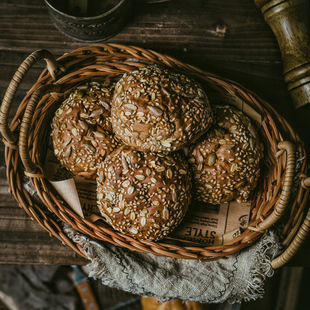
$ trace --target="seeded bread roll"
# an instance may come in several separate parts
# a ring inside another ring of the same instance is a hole
[[[52,133],[54,152],[62,165],[75,174],[79,175],[92,179],[96,179],[96,169],[97,163],[102,161],[105,157],[115,149],[118,144],[114,137],[112,130],[110,112],[111,114],[110,102],[113,92],[116,83],[112,84],[108,78],[107,79],[101,83],[94,81],[84,85],[77,87],[61,105],[56,112],[52,122]]]
[[[194,173],[193,176],[194,183],[193,194],[196,200],[217,204],[230,201],[235,199],[239,202],[246,202],[250,193],[256,186],[260,173],[260,161],[263,155],[262,149],[256,131],[249,118],[240,111],[235,108],[227,106],[215,106],[214,111],[216,122],[206,134],[190,149],[189,162]]]
[[[212,120],[212,111],[205,93],[196,82],[187,78],[186,76],[153,66],[149,66],[126,74],[119,80],[116,86],[112,102],[112,124],[114,133],[126,144],[140,151],[150,151],[154,152],[173,151],[180,149],[185,145],[196,140],[210,127]]]
[[[172,153],[168,155],[160,155],[153,153],[143,153],[130,148],[129,146],[122,145],[107,157],[98,168],[97,187],[97,198],[99,210],[104,218],[114,229],[138,239],[160,240],[170,233],[181,221],[188,207],[191,197],[191,181],[189,169],[187,161],[178,153]]]

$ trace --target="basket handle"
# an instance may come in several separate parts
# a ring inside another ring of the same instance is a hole
[[[279,268],[285,265],[296,253],[306,238],[310,230],[310,209],[309,209],[305,218],[304,219],[302,224],[295,235],[290,244],[281,255],[274,259],[271,263],[271,268],[275,269]],[[305,175],[301,175],[302,180],[301,181],[301,185],[305,190],[309,190],[310,188],[310,178]]]
[[[34,64],[43,58],[47,64],[47,68],[54,81],[57,79],[56,74],[59,69],[64,72],[65,68],[55,60],[54,56],[48,51],[44,49],[33,52],[27,57],[19,67],[13,77],[8,87],[1,105],[0,112],[0,131],[4,139],[10,144],[14,144],[17,140],[17,135],[10,130],[8,123],[9,109],[10,111],[11,104],[21,82],[26,74],[31,68]]]
[[[283,186],[280,196],[275,206],[273,211],[267,218],[263,220],[254,227],[250,227],[248,228],[254,231],[263,231],[269,228],[280,219],[288,204],[290,199],[292,187],[294,182],[295,170],[296,161],[295,148],[294,144],[290,142],[286,141],[278,142],[278,148],[281,150],[285,150],[287,154],[286,166],[285,170]]]
[[[20,130],[19,143],[19,147],[20,157],[25,168],[25,174],[30,176],[30,175],[42,177],[44,175],[35,174],[38,172],[38,168],[36,164],[31,160],[28,144],[29,135],[32,121],[35,110],[39,102],[43,96],[49,93],[56,92],[60,92],[61,88],[60,84],[48,84],[40,87],[34,91],[28,103],[21,123]]]
[[[293,256],[298,250],[307,236],[310,230],[310,208],[302,224],[297,233],[290,244],[281,255],[274,259],[271,263],[271,268],[275,269],[279,268],[285,265]],[[308,179],[310,183],[310,178],[308,178]]]
[[[295,154],[295,147],[293,143],[287,141],[283,141],[278,144],[278,148],[287,152],[287,162],[284,179],[283,188],[281,194],[272,214],[267,218],[261,222],[255,227],[250,229],[257,231],[262,231],[270,227],[279,219],[280,219],[289,202],[291,191],[293,185],[295,173],[295,165],[296,161]],[[271,262],[271,267],[275,269],[279,268],[286,264],[298,250],[307,236],[310,230],[310,208],[302,224],[297,233],[290,244],[282,254],[276,258]],[[309,190],[310,186],[310,177],[304,176],[301,182],[301,186],[307,190]]]

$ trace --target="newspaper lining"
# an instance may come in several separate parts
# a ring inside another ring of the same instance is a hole
[[[195,201],[193,201],[190,206],[181,224],[171,233],[171,237],[174,237],[194,242],[198,242],[207,245],[222,245],[238,237],[248,225],[249,217],[251,206],[251,202],[239,203],[235,201],[216,205]]]

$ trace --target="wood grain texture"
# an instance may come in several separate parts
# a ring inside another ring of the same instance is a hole
[[[304,272],[304,267],[298,267],[290,268],[284,267],[282,271],[280,285],[279,289],[278,294],[277,302],[275,306],[275,310],[282,310],[299,309],[298,306],[299,297],[301,289],[302,279]]]
[[[237,81],[255,92],[270,103],[290,122],[309,148],[310,138],[308,134],[310,127],[308,122],[310,111],[296,112],[287,91],[282,72],[283,66],[277,41],[272,31],[265,21],[260,11],[251,0],[197,0],[189,1],[183,0],[154,4],[147,4],[141,0],[136,0],[134,12],[129,22],[121,32],[107,41],[139,46],[170,55],[200,68]],[[44,2],[40,0],[2,0],[0,14],[0,99],[2,99],[10,80],[18,67],[27,56],[35,50],[45,48],[58,57],[74,49],[87,45],[87,43],[76,42],[59,32],[50,21]],[[18,206],[13,196],[9,194],[5,176],[4,148],[1,142],[0,152],[0,246],[3,250],[0,254],[0,263],[12,262],[17,263],[71,264],[86,263],[78,255],[55,239],[50,237],[38,224],[30,220]],[[46,65],[42,60],[32,68],[23,81],[13,101],[10,116],[12,118],[20,102]],[[307,264],[305,259],[297,264]]]
[[[164,53],[179,54],[182,58],[201,63],[212,63],[212,59],[239,62],[240,68],[244,62],[266,63],[266,57],[268,56],[267,62],[279,63],[279,53],[276,41],[260,13],[253,3],[245,0],[232,2],[226,1],[211,1],[195,0],[190,2],[186,1],[174,1],[158,4],[147,4],[140,0],[136,0],[134,12],[130,20],[122,32],[108,41],[127,44],[137,44],[145,48],[152,48]],[[22,1],[10,1],[4,0],[2,3],[0,31],[0,39],[1,51],[11,51],[29,54],[36,49],[44,47],[51,50],[54,54],[59,56],[68,51],[87,44],[76,42],[62,34],[50,22],[46,8],[42,1],[28,1],[26,5]]]
[[[88,262],[68,247],[61,244],[58,239],[49,236],[47,232],[41,228],[39,224],[31,219],[18,205],[14,197],[9,193],[9,189],[5,178],[3,166],[2,165],[0,172],[0,245],[0,264],[10,263],[11,264],[42,264],[63,265],[68,264],[70,260],[76,264],[84,264]]]

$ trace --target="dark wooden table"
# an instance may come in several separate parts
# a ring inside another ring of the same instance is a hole
[[[295,110],[287,91],[282,74],[282,61],[278,45],[274,35],[252,0],[177,0],[154,4],[138,0],[135,5],[133,14],[128,24],[119,34],[107,41],[111,42],[136,45],[170,55],[192,65],[238,82],[255,92],[269,103],[292,124],[296,132],[302,137],[308,152],[310,145],[309,128],[310,105],[301,111]],[[59,32],[50,21],[47,10],[43,0],[2,0],[0,14],[0,99],[2,99],[9,82],[21,62],[33,51],[43,48],[48,49],[57,57],[67,52],[88,44],[74,41]],[[0,263],[33,264],[84,264],[85,260],[68,247],[63,245],[56,239],[49,236],[36,222],[32,221],[18,205],[13,197],[8,192],[8,187],[5,175],[4,144],[0,144]],[[45,63],[39,62],[27,75],[16,95],[10,116],[14,114],[19,103],[43,69]],[[310,266],[310,244],[308,239],[296,257],[291,261],[289,265]]]

